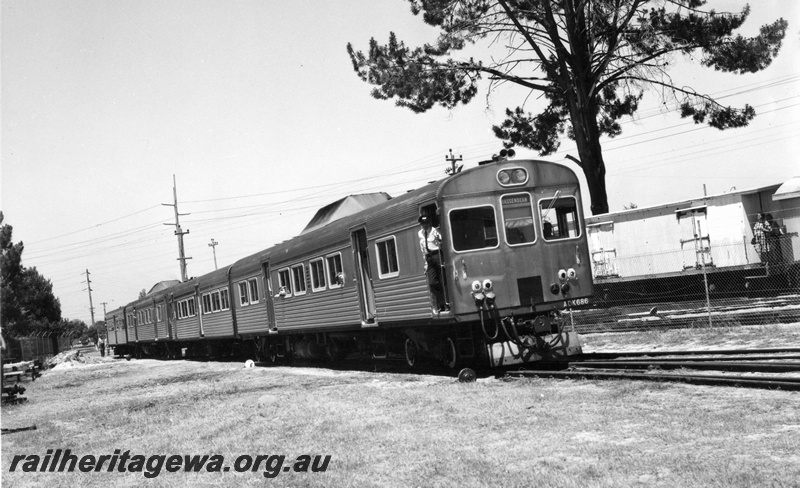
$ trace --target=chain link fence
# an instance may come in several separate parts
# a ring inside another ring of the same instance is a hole
[[[759,246],[747,241],[715,245],[706,238],[691,238],[681,241],[680,251],[643,253],[621,257],[613,251],[593,250],[593,265],[595,302],[592,306],[572,311],[575,330],[583,333],[613,331],[658,330],[693,327],[726,327],[744,325],[800,322],[800,261],[795,260],[793,248],[797,248],[797,234],[774,236],[767,245]]]

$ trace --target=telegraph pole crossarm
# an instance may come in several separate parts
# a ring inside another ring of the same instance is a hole
[[[449,175],[453,175],[460,172],[464,165],[456,165],[456,162],[462,161],[462,157],[460,154],[457,159],[453,153],[451,148],[449,151],[449,158],[446,154],[445,159],[448,163],[452,163],[450,167],[446,168],[445,173]]]

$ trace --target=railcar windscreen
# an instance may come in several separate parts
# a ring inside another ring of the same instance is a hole
[[[542,223],[542,229],[545,240],[553,240],[578,237],[580,234],[577,206],[577,200],[573,197],[567,196],[554,199],[544,199],[539,201],[539,207]]]
[[[526,193],[505,195],[501,198],[506,242],[511,246],[532,243],[535,239],[535,233],[533,217],[533,212],[530,195]]]
[[[495,209],[491,205],[478,207],[457,209],[451,211],[449,215],[453,246],[456,251],[465,251],[497,247],[498,243],[498,238],[496,226]]]

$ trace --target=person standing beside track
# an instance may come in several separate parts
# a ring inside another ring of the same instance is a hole
[[[438,311],[447,311],[448,308],[444,298],[441,274],[441,265],[440,248],[442,240],[442,236],[437,229],[433,227],[431,217],[424,215],[418,218],[421,228],[418,234],[420,241],[420,246],[425,262],[424,268],[430,289],[434,296],[436,301],[436,307]]]

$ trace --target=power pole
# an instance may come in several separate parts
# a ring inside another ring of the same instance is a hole
[[[464,165],[456,165],[456,162],[462,161],[462,157],[461,155],[457,158],[453,155],[452,148],[449,151],[449,158],[446,154],[445,159],[450,163],[452,167],[446,168],[445,173],[449,175],[453,175],[461,171]]]
[[[218,270],[217,263],[215,248],[218,243],[212,237],[211,239],[211,243],[207,245],[212,248],[214,259],[215,266],[215,270]]]
[[[103,309],[104,314],[103,316],[105,320],[106,313],[107,315],[106,308],[107,302],[101,302],[102,306],[103,304]]]
[[[92,327],[95,323],[94,313],[94,309],[92,301],[92,297],[91,293],[92,291],[91,286],[91,282],[89,276],[89,272],[87,268],[85,272],[86,276],[86,280],[89,297],[90,306],[91,320]]]
[[[184,215],[190,215],[188,214],[180,214],[178,210],[177,190],[176,189],[175,175],[173,175],[173,186],[174,204],[161,204],[165,206],[174,206],[175,224],[163,224],[166,225],[174,225],[176,229],[174,234],[178,236],[179,256],[178,260],[181,262],[181,277],[183,282],[188,281],[186,265],[186,260],[192,257],[185,257],[183,235],[188,234],[190,230],[182,231],[179,220],[179,216]]]

